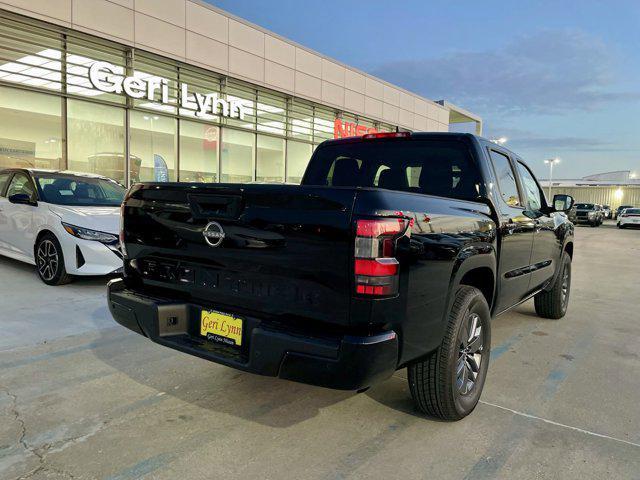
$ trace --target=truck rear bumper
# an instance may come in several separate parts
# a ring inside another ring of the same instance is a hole
[[[244,317],[243,345],[239,348],[214,343],[199,335],[200,313],[204,307],[200,305],[173,301],[169,299],[141,294],[127,288],[120,278],[108,283],[108,302],[110,311],[117,322],[135,332],[145,336],[157,343],[204,359],[256,374],[271,376],[314,385],[343,390],[360,390],[391,376],[396,369],[398,360],[398,341],[396,333],[391,331],[371,336],[321,336],[298,330],[285,329],[256,318]]]

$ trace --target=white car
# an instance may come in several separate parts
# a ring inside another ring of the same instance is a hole
[[[640,208],[626,208],[619,213],[617,224],[618,228],[635,227],[640,227]]]
[[[124,264],[119,248],[120,205],[125,193],[125,188],[113,180],[101,176],[60,171],[28,169],[9,169],[0,171],[0,254],[35,265],[40,278],[48,285],[58,285],[69,282],[74,275],[105,275],[119,272]]]

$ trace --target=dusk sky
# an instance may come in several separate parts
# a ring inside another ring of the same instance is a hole
[[[496,1],[407,1],[385,2],[373,0],[367,2],[279,0],[209,0],[212,4],[335,59],[434,100],[445,99],[484,117],[486,137],[504,136],[509,139],[507,146],[523,156],[541,178],[546,178],[549,172],[543,162],[544,158],[561,157],[561,162],[554,170],[554,178],[575,178],[594,173],[625,169],[640,172],[640,1],[538,1],[518,2]]]

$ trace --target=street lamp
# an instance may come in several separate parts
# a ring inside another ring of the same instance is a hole
[[[551,201],[552,176],[553,174],[553,168],[554,164],[556,164],[560,163],[560,159],[558,158],[552,158],[554,159],[550,159],[544,160],[544,163],[549,165],[550,170],[549,179],[548,196]]]

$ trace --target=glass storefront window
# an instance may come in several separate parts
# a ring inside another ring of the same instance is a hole
[[[325,140],[334,138],[334,124],[336,116],[336,112],[325,108],[316,107],[314,110],[314,114],[313,133],[315,142],[321,142]]]
[[[125,160],[125,112],[124,108],[109,106],[85,101],[69,99],[67,105],[68,164],[68,169],[73,171],[94,173],[106,176],[124,184]]]
[[[154,110],[159,112],[172,113],[176,113],[178,100],[178,76],[177,67],[166,63],[153,57],[149,54],[138,54],[134,60],[134,69],[133,76],[159,86],[162,82],[166,82],[166,87],[168,99],[168,103],[162,103],[162,88],[156,88],[153,97],[154,101],[145,98],[134,100],[134,105],[141,108]]]
[[[216,114],[197,112],[198,108],[194,94],[204,95],[213,94],[222,99],[220,84],[220,79],[211,73],[207,76],[193,72],[192,70],[185,68],[180,68],[180,81],[188,85],[188,94],[186,100],[181,100],[181,105],[185,105],[186,108],[179,108],[179,115],[217,123],[221,121],[221,116]],[[216,105],[216,112],[220,111],[220,107]]]
[[[248,132],[244,132],[226,128],[222,128],[221,161],[221,181],[225,183],[244,183],[253,181],[255,150],[255,134]]]
[[[220,138],[220,127],[184,120],[180,120],[180,165],[179,180],[183,182],[205,182],[209,183],[218,181],[218,149]]]
[[[125,73],[125,56],[124,51],[118,48],[112,48],[102,45],[93,44],[86,40],[69,39],[66,56],[66,70],[67,92],[72,95],[94,98],[101,100],[122,104],[126,103],[126,98],[123,94],[107,93],[93,87],[89,79],[89,69],[96,61],[106,62],[111,65],[112,75],[104,74],[104,79],[111,78],[115,76],[123,77]]]
[[[16,22],[3,18],[0,24],[0,81],[57,91],[61,90],[61,68],[62,44],[61,39],[54,34],[45,31],[39,32],[31,27],[28,31],[20,28]]]
[[[285,140],[280,138],[272,137],[264,135],[257,135],[257,155],[256,180],[260,182],[276,183],[280,183],[284,181],[284,175],[285,171],[284,164]]]
[[[289,101],[288,118],[288,135],[294,138],[308,140],[312,140],[313,136],[313,107],[309,105],[300,103],[296,101]]]
[[[160,182],[176,180],[177,120],[171,117],[162,116],[144,112],[132,111],[130,115],[130,182]]]
[[[286,100],[259,91],[257,106],[257,127],[258,131],[281,135],[285,135],[286,105]]]
[[[240,128],[256,130],[256,111],[255,107],[256,103],[256,91],[244,85],[229,81],[229,84],[225,87],[224,92],[226,95],[226,99],[230,102],[234,100],[242,101],[246,108],[244,110],[245,114],[243,119],[235,118],[225,118],[225,124],[232,125]]]
[[[286,181],[289,183],[300,183],[312,153],[312,146],[311,144],[287,140],[287,177]]]
[[[7,87],[0,87],[0,169],[11,167],[49,168],[54,169],[63,168],[62,155],[62,139],[61,98],[56,96],[38,93]]]

